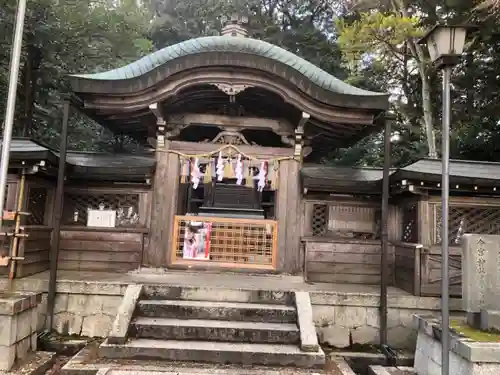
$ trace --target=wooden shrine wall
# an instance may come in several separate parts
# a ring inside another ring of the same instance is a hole
[[[144,235],[139,229],[128,232],[123,229],[113,230],[95,229],[83,230],[83,228],[79,230],[72,229],[65,227],[61,232],[61,238],[58,262],[60,270],[87,271],[124,272],[136,269],[141,265],[144,243]]]
[[[380,283],[381,264],[380,218],[380,203],[375,201],[367,201],[348,199],[313,199],[305,197],[302,206],[302,241],[306,256],[305,261],[305,275],[308,280],[318,282],[341,283],[376,284]],[[389,234],[392,238],[396,235],[397,209],[391,205],[389,215]],[[390,280],[392,280],[394,267],[394,247],[389,246],[389,260]]]
[[[277,201],[278,238],[277,247],[277,271],[293,274],[298,274],[302,272],[303,268],[303,249],[300,242],[300,230],[301,226],[300,209],[301,201],[299,173],[300,175],[300,163],[294,160],[285,160],[280,162],[279,182],[276,201]]]
[[[428,296],[440,296],[441,275],[442,261],[440,232],[441,228],[441,202],[440,197],[434,196],[402,206],[402,241],[395,245],[395,285],[415,295]],[[500,198],[450,197],[449,226],[449,249],[450,253],[449,264],[449,270],[450,296],[461,297],[462,280],[461,259],[461,236],[466,233],[485,234],[500,234]]]
[[[176,261],[177,244],[174,234],[176,215],[180,214],[179,207],[183,197],[179,196],[179,177],[180,171],[179,156],[174,152],[181,152],[187,154],[197,154],[213,152],[220,148],[220,144],[182,142],[178,141],[170,141],[162,148],[157,150],[156,155],[157,161],[152,194],[151,223],[149,237],[149,245],[145,250],[143,264],[155,267],[166,267],[181,263]],[[300,163],[294,160],[284,160],[280,162],[279,184],[276,196],[277,246],[277,253],[273,268],[280,272],[298,274],[302,271],[303,261],[303,255],[300,244],[300,183],[299,179]],[[242,153],[261,159],[292,156],[294,151],[290,148],[278,148],[251,146],[238,146]]]
[[[49,269],[50,249],[50,245],[52,230],[50,226],[52,211],[52,202],[54,195],[54,186],[52,182],[31,176],[27,176],[24,188],[22,211],[31,213],[29,216],[21,216],[21,229],[20,233],[28,235],[27,237],[19,239],[17,256],[25,258],[16,262],[16,278],[28,276],[45,271]],[[6,209],[10,211],[16,211],[20,184],[20,177],[16,175],[9,175],[8,180],[6,205]],[[13,239],[13,237],[2,239],[3,250],[7,255]],[[10,266],[6,267],[0,267],[0,275],[7,276],[9,273]],[[13,230],[14,223],[10,223],[8,231]]]
[[[148,234],[151,194],[149,187],[126,187],[68,186],[65,190],[65,194],[58,261],[58,269],[73,271],[91,271],[124,272],[136,269],[141,265]],[[97,209],[100,204],[104,204],[105,208],[119,211],[115,228],[98,228],[86,226],[87,216],[87,208]],[[131,218],[120,212],[132,212]]]

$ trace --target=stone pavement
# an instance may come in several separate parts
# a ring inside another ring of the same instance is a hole
[[[119,285],[126,285],[134,283],[147,284],[163,284],[175,286],[201,286],[209,288],[250,289],[299,291],[374,294],[380,294],[380,285],[344,284],[318,283],[310,284],[305,282],[302,276],[276,275],[254,275],[231,273],[219,273],[207,271],[199,272],[147,269],[126,273],[87,272],[83,271],[58,271],[58,283],[71,282],[95,282]],[[16,289],[20,285],[22,290],[42,290],[48,288],[49,272],[45,271],[16,281]],[[394,287],[389,287],[387,292],[391,295],[410,295],[409,293]],[[6,287],[6,280],[0,280],[0,287]]]

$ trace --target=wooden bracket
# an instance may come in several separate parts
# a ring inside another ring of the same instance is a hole
[[[305,112],[302,112],[302,116],[296,129],[295,130],[295,145],[294,156],[297,157],[302,157],[302,149],[303,145],[304,129],[305,125],[310,118],[310,114]]]

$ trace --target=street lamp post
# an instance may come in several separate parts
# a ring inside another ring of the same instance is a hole
[[[468,27],[456,25],[440,25],[435,26],[423,36],[419,43],[427,45],[431,61],[443,72],[442,103],[442,180],[441,184],[442,188],[442,221],[441,226],[442,272],[441,299],[442,329],[442,375],[449,375],[449,247],[449,230],[448,226],[449,208],[449,156],[450,134],[451,101],[450,98],[450,82],[452,69],[460,60],[464,47],[467,30]]]
[[[16,98],[21,54],[26,7],[26,0],[18,0],[17,14],[11,55],[9,85],[3,132],[3,141],[1,145],[0,172],[0,230],[2,229],[3,221],[4,202],[6,193],[6,189],[10,150],[14,121]]]

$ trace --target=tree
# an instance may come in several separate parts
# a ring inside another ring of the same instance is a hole
[[[55,139],[58,133],[54,124],[59,122],[61,115],[61,94],[68,91],[66,74],[99,71],[129,63],[151,50],[151,43],[145,35],[147,30],[147,13],[132,1],[115,5],[111,2],[87,0],[74,1],[68,0],[39,0],[35,2],[28,2],[22,56],[22,64],[16,121],[15,134],[39,138],[49,144],[56,145]],[[0,40],[0,97],[6,97],[7,77],[12,32],[16,8],[16,0],[1,0],[0,7],[4,22]],[[94,147],[103,132],[93,122],[75,115],[70,140],[71,146],[81,149]],[[74,139],[73,134],[81,134],[79,139]]]
[[[339,35],[339,44],[350,67],[351,71],[357,72],[366,68],[367,65],[380,65],[385,67],[387,73],[389,91],[394,94],[398,106],[405,108],[407,114],[410,118],[409,127],[419,120],[426,136],[428,155],[432,157],[437,157],[436,144],[434,129],[434,114],[432,102],[432,89],[430,83],[431,74],[426,55],[422,47],[416,41],[423,33],[420,17],[410,14],[405,6],[400,1],[392,3],[392,10],[384,12],[378,11],[361,13],[355,21],[348,23],[341,19],[337,23]],[[415,98],[415,90],[411,82],[416,73],[420,79],[420,98]]]
[[[346,78],[346,71],[342,69],[340,52],[333,37],[334,33],[334,25],[332,21],[336,12],[335,4],[328,0],[256,0],[225,2],[218,0],[189,0],[180,2],[172,0],[153,0],[150,4],[150,10],[155,14],[150,30],[150,35],[154,45],[157,49],[192,38],[204,36],[218,35],[223,26],[224,18],[234,13],[249,16],[249,33],[251,37],[261,39],[285,48],[314,63],[331,73]]]

